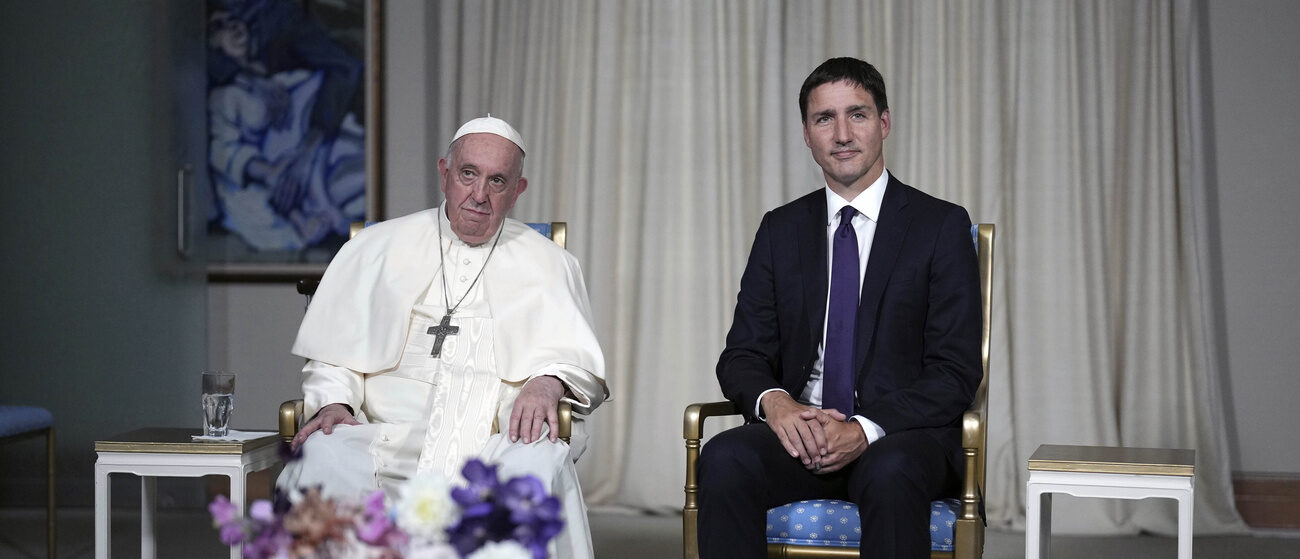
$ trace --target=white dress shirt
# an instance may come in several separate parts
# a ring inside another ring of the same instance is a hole
[[[889,175],[887,170],[865,190],[851,201],[845,200],[827,185],[825,191],[827,202],[827,278],[831,277],[832,247],[834,233],[840,224],[840,212],[844,206],[850,205],[858,211],[851,220],[858,241],[859,263],[858,277],[860,293]],[[823,336],[817,350],[817,358],[813,365],[809,380],[798,399],[803,404],[820,408],[822,403],[822,371],[825,346],[826,323],[828,312],[823,312]],[[878,424],[860,415],[855,415],[850,419],[859,422],[870,445],[886,434]],[[762,398],[769,392],[785,390],[775,388],[761,393],[756,404],[755,416],[765,420],[761,407]],[[829,307],[829,288],[825,305]]]

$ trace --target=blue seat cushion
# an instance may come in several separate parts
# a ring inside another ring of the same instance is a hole
[[[768,510],[766,532],[767,542],[824,547],[859,547],[861,535],[860,517],[857,507],[850,502],[828,499],[819,499],[794,502]],[[955,522],[960,506],[960,500],[953,498],[932,501],[931,506],[930,532],[933,551],[954,551],[953,536]]]
[[[52,413],[41,407],[29,406],[0,405],[0,438],[4,438],[50,427],[53,423]]]

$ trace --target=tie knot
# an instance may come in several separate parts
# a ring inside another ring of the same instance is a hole
[[[845,205],[840,211],[840,216],[841,222],[837,229],[842,230],[852,227],[851,222],[852,218],[858,213],[856,209],[850,205]]]

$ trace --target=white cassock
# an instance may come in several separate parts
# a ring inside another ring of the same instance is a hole
[[[277,483],[299,487],[321,485],[328,496],[354,498],[380,487],[395,497],[403,482],[419,472],[434,471],[454,481],[469,456],[500,464],[502,480],[525,473],[536,475],[563,504],[566,528],[552,543],[552,557],[592,557],[590,534],[574,463],[585,448],[587,432],[575,415],[570,445],[543,439],[528,445],[509,442],[506,433],[514,400],[529,379],[548,374],[563,381],[575,411],[586,415],[608,397],[602,353],[592,329],[585,285],[577,259],[521,222],[505,219],[495,250],[491,241],[471,247],[456,237],[440,207],[370,226],[345,245],[330,265],[304,318],[293,352],[310,360],[304,368],[304,417],[312,417],[327,403],[350,405],[364,426],[336,426],[333,434],[313,433],[303,445],[304,459],[287,467]],[[460,332],[445,337],[439,356],[431,356],[436,337],[428,332],[447,312],[438,250],[445,264],[446,298],[455,309],[451,322]]]

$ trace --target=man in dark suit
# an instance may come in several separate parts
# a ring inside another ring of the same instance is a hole
[[[835,498],[857,503],[861,514],[863,557],[929,557],[929,501],[958,492],[961,479],[960,421],[981,380],[980,341],[981,316],[977,264],[966,210],[905,185],[885,170],[883,143],[891,129],[883,78],[871,64],[848,57],[823,62],[804,82],[799,99],[805,141],[822,170],[827,186],[767,213],[760,224],[741,283],[733,323],[716,370],[723,392],[747,416],[747,424],[718,434],[704,446],[700,460],[700,549],[702,558],[765,556],[765,510],[800,499]]]

